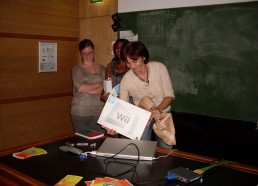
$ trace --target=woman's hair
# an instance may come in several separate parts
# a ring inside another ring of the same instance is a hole
[[[113,46],[113,53],[115,56],[116,57],[119,57],[115,55],[117,54],[115,53],[117,52],[115,52],[117,48],[119,43],[122,43],[123,45],[128,43],[129,41],[126,39],[117,39]]]
[[[87,47],[92,47],[94,50],[94,45],[92,41],[89,39],[85,39],[81,41],[80,40],[79,47],[79,51],[81,51]]]
[[[127,62],[127,57],[132,58],[130,59],[136,60],[141,57],[145,57],[144,64],[147,64],[149,61],[149,52],[147,48],[143,43],[139,41],[134,41],[136,42],[130,42],[127,44],[123,46],[121,53],[121,58],[122,60]]]

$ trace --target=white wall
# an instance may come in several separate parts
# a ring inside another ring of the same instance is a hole
[[[172,8],[184,7],[195,6],[209,5],[216,4],[225,4],[241,2],[249,2],[253,0],[118,0],[118,12],[120,13],[127,12],[131,12],[149,10],[161,9]],[[258,0],[254,0],[252,1],[256,1]]]

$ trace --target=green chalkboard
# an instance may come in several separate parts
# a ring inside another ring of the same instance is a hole
[[[258,13],[258,2],[250,2],[248,3],[242,3],[218,5],[180,8],[124,13],[120,13],[122,30],[132,30],[134,34],[138,34],[138,39],[146,44],[150,52],[150,56],[151,60],[159,61],[165,64],[169,70],[172,80],[176,98],[172,105],[172,111],[195,113],[204,115],[243,120],[248,121],[258,121]]]

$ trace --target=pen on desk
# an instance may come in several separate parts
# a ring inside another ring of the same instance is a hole
[[[88,146],[88,143],[78,143],[66,142],[65,144],[69,146]]]
[[[80,146],[88,146],[88,143],[78,143],[75,145]]]

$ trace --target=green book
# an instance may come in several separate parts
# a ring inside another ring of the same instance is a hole
[[[104,133],[101,133],[101,132],[89,129],[84,130],[75,132],[76,135],[89,139],[96,139],[100,138],[104,136]]]

